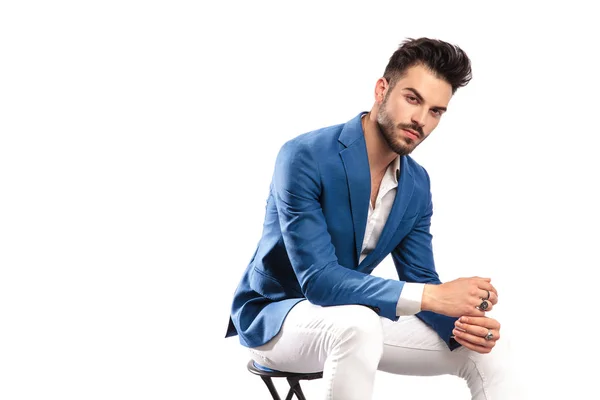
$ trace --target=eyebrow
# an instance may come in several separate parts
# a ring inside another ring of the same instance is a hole
[[[416,89],[409,87],[403,89],[413,92],[413,93],[422,103],[424,100],[422,96]],[[445,107],[439,106],[435,106],[431,108],[433,109],[447,111],[447,108]]]

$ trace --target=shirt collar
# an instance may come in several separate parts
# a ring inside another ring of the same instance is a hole
[[[396,185],[398,184],[400,175],[400,156],[397,156],[391,165],[391,170],[393,173],[393,178]]]
[[[396,159],[389,164],[383,177],[380,186],[380,193],[382,196],[390,190],[394,188],[398,187],[400,162],[400,158],[399,155]]]

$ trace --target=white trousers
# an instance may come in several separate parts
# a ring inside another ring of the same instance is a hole
[[[380,316],[367,307],[355,305],[324,307],[314,305],[303,300],[290,311],[279,334],[264,345],[250,349],[251,359],[264,366],[281,371],[308,372],[322,371],[326,389],[325,398],[329,400],[371,400],[376,371],[380,370],[395,374],[426,376],[451,374],[465,379],[474,400],[503,400],[515,398],[513,393],[509,393],[508,368],[506,354],[500,348],[501,339],[491,353],[481,354],[463,347],[450,351],[447,346],[431,328],[415,316],[401,317],[396,323]],[[392,398],[401,398],[401,388],[398,388],[398,395]]]

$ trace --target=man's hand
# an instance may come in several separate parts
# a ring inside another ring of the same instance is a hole
[[[491,282],[490,278],[473,277],[469,278],[461,278],[445,283],[437,285],[426,284],[423,291],[422,302],[422,310],[430,311],[452,317],[469,316],[484,316],[486,311],[490,311],[498,300],[498,294]],[[484,299],[488,297],[489,290],[488,308],[483,311],[478,308]]]
[[[496,319],[485,317],[462,317],[455,322],[455,328],[453,331],[454,339],[463,346],[479,353],[487,353],[491,352],[496,343],[500,338],[500,324]],[[490,333],[491,338],[487,339],[485,337]]]

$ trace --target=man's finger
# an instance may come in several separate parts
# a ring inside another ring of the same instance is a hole
[[[492,333],[492,340],[496,341],[500,339],[500,333],[498,329],[486,328],[481,326],[468,324],[460,322],[458,319],[455,324],[457,328],[477,337],[486,339],[485,338],[489,331]],[[484,342],[481,342],[479,339],[476,343],[481,344]]]
[[[493,303],[492,303],[488,300],[483,300],[479,299],[479,300],[475,306],[474,307],[478,310],[482,311],[483,312],[487,312],[492,311],[493,307]],[[488,304],[483,304],[484,302]]]
[[[487,329],[492,329],[499,330],[501,325],[498,321],[492,318],[479,316],[463,316],[458,320],[462,323],[483,327]]]
[[[490,291],[482,289],[481,288],[479,292],[479,296],[481,299],[485,299],[487,300],[493,304],[497,304],[498,300],[498,298],[497,294],[490,290]],[[489,294],[489,299],[488,297]]]
[[[494,305],[498,303],[498,297],[497,293],[493,292],[491,292],[490,295],[490,300]]]
[[[484,347],[492,348],[496,345],[496,340],[492,339],[491,340],[487,340],[483,337],[476,335],[474,335],[456,328],[452,331],[456,338],[457,337],[463,340],[467,341],[473,345]]]
[[[479,289],[486,290],[490,290],[488,291],[495,293],[497,296],[498,294],[498,293],[495,287],[488,281],[482,280],[483,281],[479,281],[478,285]]]
[[[453,335],[476,346],[486,347],[493,348],[500,336],[499,331],[484,328],[465,324],[459,324],[457,321],[457,325],[453,331]],[[488,333],[491,333],[492,335],[490,339],[485,338]]]
[[[485,311],[480,310],[478,307],[479,303],[477,306],[472,306],[472,308],[468,308],[465,313],[465,314],[462,315],[466,315],[470,317],[485,317]]]

